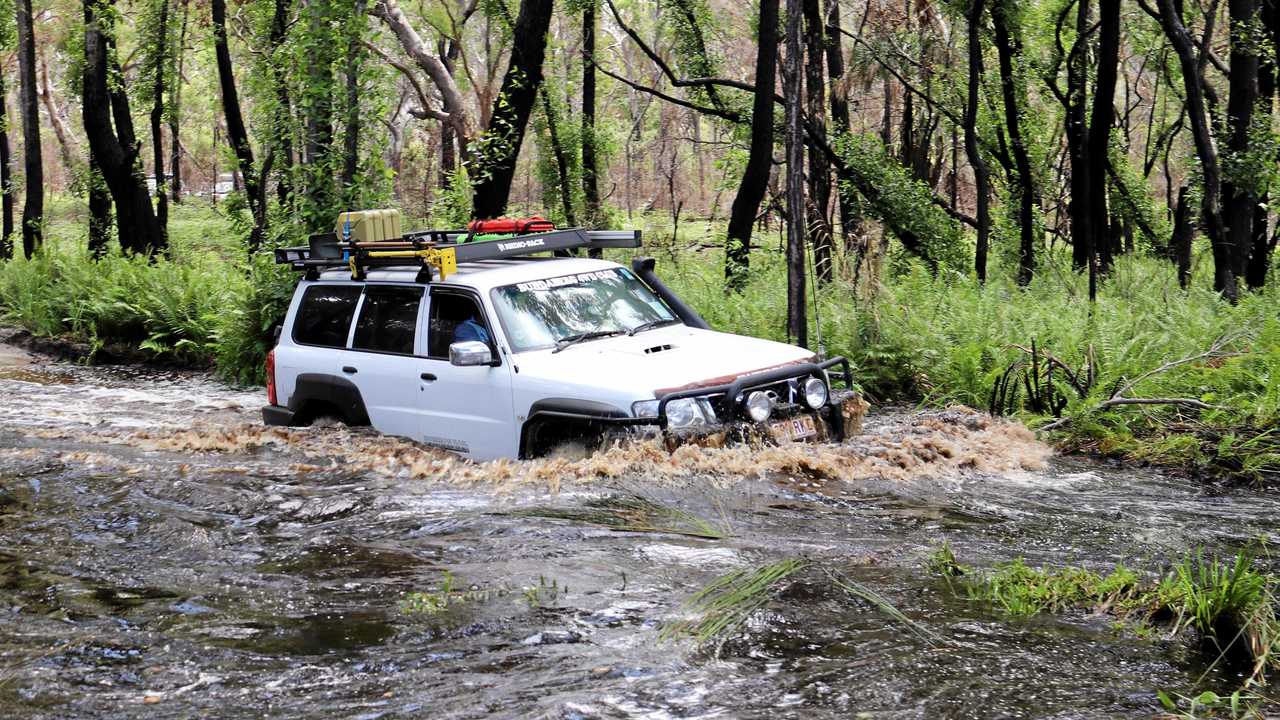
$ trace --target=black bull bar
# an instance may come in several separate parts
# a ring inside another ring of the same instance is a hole
[[[853,388],[853,382],[850,364],[846,358],[840,356],[821,362],[811,362],[788,365],[757,373],[742,376],[727,384],[702,387],[668,393],[659,400],[657,417],[651,420],[666,430],[668,423],[666,409],[670,402],[681,399],[724,395],[726,399],[724,405],[726,416],[718,419],[726,423],[736,421],[739,409],[737,399],[742,393],[786,380],[813,376],[824,379],[825,371],[839,364],[846,388]]]

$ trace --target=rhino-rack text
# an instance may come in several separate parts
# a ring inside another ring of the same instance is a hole
[[[543,246],[545,243],[545,239],[534,239],[506,242],[499,242],[497,245],[500,251],[505,251],[519,249],[525,249]]]

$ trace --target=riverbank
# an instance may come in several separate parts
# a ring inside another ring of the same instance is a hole
[[[996,278],[984,286],[962,277],[934,276],[898,257],[882,283],[855,282],[844,272],[818,292],[811,342],[851,358],[864,390],[874,401],[940,407],[960,404],[1018,418],[1061,448],[1176,468],[1206,479],[1265,484],[1280,482],[1280,329],[1280,292],[1273,288],[1230,307],[1206,289],[1179,290],[1172,266],[1156,258],[1122,257],[1101,288],[1097,305],[1088,306],[1083,279],[1064,266],[1065,259],[1049,255],[1029,289]],[[84,250],[83,219],[76,204],[62,199],[50,213],[47,250],[31,261],[18,259],[0,266],[0,315],[31,334],[20,342],[66,357],[213,369],[221,378],[244,384],[261,382],[263,359],[297,278],[262,256],[246,264],[237,240],[235,219],[218,209],[190,202],[173,210],[170,257],[155,262],[112,256],[94,262]],[[658,273],[718,329],[785,341],[785,272],[779,254],[763,249],[752,253],[753,271],[741,295],[726,296],[714,226],[685,223],[675,238],[659,218],[645,216],[637,223],[647,238],[644,252],[659,257]]]

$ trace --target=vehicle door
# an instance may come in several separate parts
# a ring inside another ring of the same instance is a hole
[[[416,356],[420,313],[424,291],[421,286],[368,284],[365,288],[356,319],[350,350],[346,353],[342,371],[359,389],[372,425],[382,433],[416,438],[421,422],[418,393],[420,357]]]
[[[439,286],[431,288],[428,311],[426,358],[420,362],[420,398],[423,411],[420,437],[424,443],[462,453],[479,460],[517,456],[519,441],[514,415],[510,363],[500,355],[494,327],[477,295],[466,289]],[[462,367],[451,364],[449,348],[456,339],[475,340],[478,326],[493,358],[493,364]]]
[[[352,323],[362,292],[361,285],[349,283],[333,284],[314,283],[305,287],[299,300],[290,326],[291,332],[276,348],[276,379],[281,404],[290,405],[300,376],[345,377],[341,370],[345,363]]]

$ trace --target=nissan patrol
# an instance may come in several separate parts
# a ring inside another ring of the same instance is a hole
[[[611,247],[640,247],[638,231],[547,230],[483,240],[484,224],[465,231],[429,231],[400,235],[398,225],[373,211],[354,217],[340,218],[337,233],[313,236],[308,247],[276,250],[277,261],[303,271],[274,349],[267,355],[268,404],[262,411],[266,424],[307,425],[320,416],[335,416],[349,425],[364,425],[477,459],[536,457],[570,441],[595,446],[617,435],[726,433],[766,436],[781,441],[842,438],[865,406],[854,392],[848,361],[838,357],[823,361],[801,347],[714,331],[655,276],[653,259],[636,257],[631,267],[584,257],[534,257],[533,253]],[[832,389],[833,374],[846,389]]]

